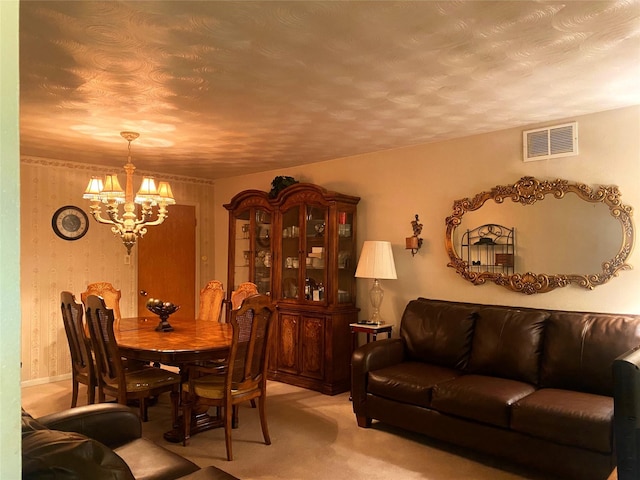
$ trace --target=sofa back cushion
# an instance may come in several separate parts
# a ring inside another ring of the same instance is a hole
[[[62,480],[95,479],[108,478],[114,480],[134,480],[134,476],[125,462],[109,448],[96,441],[78,433],[44,429],[32,431],[28,433],[23,431],[22,444],[22,479],[58,479]]]
[[[475,305],[456,303],[420,298],[409,302],[403,314],[400,330],[400,337],[404,341],[409,359],[427,362],[432,364],[455,369],[464,369],[468,361],[475,318]]]
[[[550,316],[548,312],[541,310],[530,310],[496,306],[478,306],[468,371],[476,374],[501,377],[526,382],[532,384],[537,384],[539,379],[539,368],[543,342],[543,335],[546,319]]]
[[[546,387],[567,389],[609,396],[613,396],[613,384],[612,365],[615,358],[640,344],[640,315],[626,315],[568,312],[552,312],[546,327],[541,375],[541,386]]]

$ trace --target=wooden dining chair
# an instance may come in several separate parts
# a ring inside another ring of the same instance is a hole
[[[200,290],[198,316],[196,317],[200,320],[221,321],[221,315],[225,294],[222,282],[215,280],[211,280]]]
[[[81,383],[87,386],[87,404],[91,404],[95,403],[95,391],[97,384],[96,373],[91,351],[89,339],[86,334],[83,315],[83,308],[82,304],[77,302],[74,295],[70,292],[64,290],[61,294],[61,308],[64,327],[68,342],[71,357],[72,377],[72,391],[71,408],[77,407],[79,384]]]
[[[86,309],[86,301],[89,295],[95,295],[103,298],[106,306],[112,310],[117,324],[121,319],[120,305],[121,291],[117,289],[109,282],[95,282],[87,285],[87,290],[81,293],[81,300]]]
[[[239,308],[244,300],[250,296],[259,294],[258,289],[256,284],[251,282],[244,282],[239,284],[237,289],[233,291],[230,296],[231,309],[234,310]],[[252,408],[256,408],[255,398],[250,401]],[[237,423],[237,418],[238,417],[234,416],[234,423]]]
[[[119,351],[114,332],[114,311],[108,308],[101,297],[94,295],[88,295],[86,302],[86,316],[90,334],[91,343],[95,358],[98,383],[98,402],[104,402],[106,395],[115,397],[118,403],[125,405],[131,400],[138,400],[141,420],[148,421],[147,407],[148,399],[159,395],[165,392],[171,392],[172,418],[175,425],[177,417],[179,393],[181,380],[179,374],[163,369],[144,365],[135,370],[126,369]]]
[[[233,411],[237,405],[248,400],[258,399],[260,421],[265,444],[271,444],[267,423],[265,406],[266,402],[267,369],[269,345],[275,310],[269,297],[264,295],[256,295],[246,298],[240,308],[232,310],[229,322],[232,328],[232,341],[225,367],[225,375],[220,375],[218,369],[196,364],[187,365],[188,379],[182,386],[183,396],[183,445],[187,445],[190,437],[191,417],[194,407],[203,405],[214,406],[222,409],[227,457],[228,461],[233,459],[231,438]]]
[[[117,328],[122,317],[120,310],[121,291],[117,289],[109,282],[95,282],[87,285],[87,289],[81,293],[81,300],[84,305],[86,311],[86,300],[89,295],[96,295],[102,297],[104,300],[106,307],[113,310],[115,321],[115,328]],[[124,359],[126,368],[137,369],[148,363],[130,359]],[[86,335],[89,335],[87,328],[86,331]]]
[[[231,308],[234,310],[240,308],[242,303],[247,297],[259,294],[258,289],[256,284],[251,282],[244,282],[239,285],[237,289],[233,291],[230,296]]]

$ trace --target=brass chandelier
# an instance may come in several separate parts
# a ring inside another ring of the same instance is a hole
[[[131,142],[140,136],[137,132],[121,132],[121,136],[128,141],[128,158],[124,168],[126,175],[126,190],[122,190],[118,180],[117,174],[107,174],[104,179],[96,176],[92,177],[82,197],[91,201],[90,212],[97,222],[110,225],[113,233],[120,236],[129,254],[138,237],[142,238],[147,231],[147,227],[161,224],[167,216],[167,206],[176,203],[168,182],[161,181],[156,188],[154,177],[144,177],[135,198],[133,194],[133,174],[136,168],[131,161]],[[101,211],[101,204],[106,204],[106,211],[108,218],[103,217]],[[140,205],[140,219],[136,214],[136,204]],[[153,219],[153,206],[157,206],[157,217]],[[123,203],[123,213],[120,217],[119,207]]]

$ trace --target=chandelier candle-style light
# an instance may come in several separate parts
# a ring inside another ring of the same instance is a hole
[[[136,168],[131,161],[131,142],[140,136],[137,132],[121,132],[121,136],[128,141],[128,158],[124,168],[126,175],[126,191],[122,190],[116,174],[107,174],[103,180],[99,177],[93,175],[82,198],[91,200],[90,212],[97,222],[112,225],[111,229],[113,233],[120,235],[129,255],[138,237],[142,238],[147,231],[147,227],[161,224],[167,216],[167,206],[176,203],[168,182],[161,181],[156,188],[154,177],[144,177],[140,188],[134,198],[133,195],[133,174]],[[106,211],[108,218],[101,216],[101,204],[107,204]],[[141,205],[141,215],[138,219],[136,213],[136,204]],[[157,206],[157,217],[153,221],[153,206]],[[119,204],[123,204],[123,216],[119,216]]]

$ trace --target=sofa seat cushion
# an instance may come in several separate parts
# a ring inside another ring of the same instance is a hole
[[[385,368],[369,372],[367,389],[369,393],[404,403],[408,403],[425,407],[430,407],[432,388],[438,383],[455,378],[459,375],[458,371],[421,362],[407,361]]]
[[[511,405],[535,391],[532,385],[518,381],[500,378],[469,374],[435,385],[432,394],[431,408],[441,412],[501,427],[508,428],[510,424],[510,415]]]
[[[29,479],[92,479],[131,480],[135,478],[125,462],[109,448],[102,444],[79,433],[45,429],[34,430],[30,433],[23,433],[22,442],[22,479]]]
[[[175,479],[196,471],[200,468],[191,461],[152,442],[143,438],[139,438],[124,445],[114,450],[116,454],[124,460],[131,470],[136,480],[162,480]]]
[[[573,391],[557,389],[541,389],[520,400],[512,408],[511,429],[561,444],[588,449],[607,454],[612,453],[613,398],[605,396]]]

